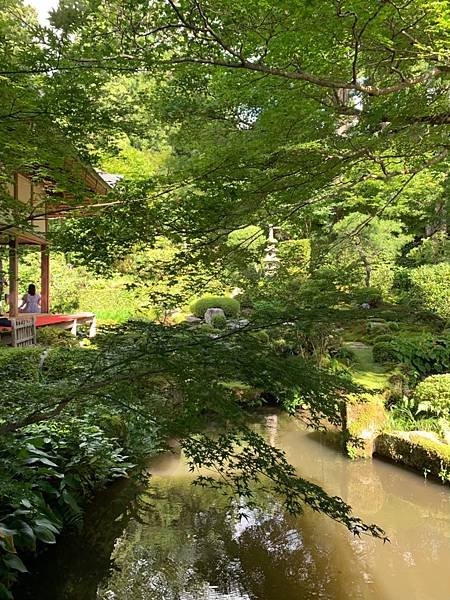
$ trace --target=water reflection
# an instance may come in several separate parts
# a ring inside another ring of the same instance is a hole
[[[343,527],[309,511],[297,519],[285,514],[279,504],[267,496],[260,498],[262,507],[255,509],[230,504],[219,492],[193,487],[187,470],[177,454],[166,456],[155,462],[150,488],[137,496],[126,487],[99,500],[89,515],[83,535],[69,539],[38,563],[37,577],[17,594],[18,600],[176,600],[206,599],[273,600],[323,599],[344,600],[447,600],[450,596],[450,497],[448,489],[381,461],[352,463],[345,459],[322,437],[307,433],[297,421],[268,414],[257,427],[265,431],[270,443],[282,446],[301,474],[321,484],[331,493],[342,495],[360,515],[384,527],[392,541],[386,545],[368,538],[359,539],[349,535]]]

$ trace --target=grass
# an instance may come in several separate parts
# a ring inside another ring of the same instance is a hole
[[[355,382],[371,390],[384,390],[388,385],[388,380],[390,373],[386,368],[375,362],[373,358],[372,347],[360,342],[346,342],[344,347],[351,349],[355,356],[356,360],[352,367],[352,375]]]

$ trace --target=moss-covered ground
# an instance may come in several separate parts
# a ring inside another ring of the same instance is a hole
[[[355,361],[352,367],[352,375],[355,382],[371,390],[382,390],[386,388],[388,384],[388,380],[390,373],[386,368],[375,362],[373,358],[372,347],[362,342],[355,341],[351,342],[347,342],[343,344],[355,354]]]

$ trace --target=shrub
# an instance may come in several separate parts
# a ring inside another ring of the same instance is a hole
[[[355,358],[356,358],[355,354],[352,349],[345,346],[343,346],[337,350],[335,357],[347,365],[350,365],[355,362]]]
[[[251,333],[250,335],[259,342],[265,345],[269,346],[271,342],[271,339],[267,331],[263,330],[259,330]]]
[[[391,362],[408,364],[418,377],[424,377],[429,375],[447,373],[450,369],[450,336],[445,334],[438,335],[428,334],[418,334],[414,335],[399,335],[388,342],[381,342],[374,345],[373,351],[374,359],[382,364]]]
[[[376,335],[379,333],[384,333],[388,331],[389,329],[389,324],[383,320],[377,319],[379,320],[368,320],[366,323],[366,329],[367,333]]]
[[[204,334],[217,334],[221,331],[217,329],[211,325],[207,323],[204,323],[200,325],[199,324],[198,331]]]
[[[55,347],[50,349],[43,362],[42,367],[42,372],[47,382],[56,382],[63,379],[68,379],[72,377],[79,377],[88,372],[91,367],[96,355],[89,348],[73,347],[75,348],[59,347]]]
[[[383,333],[379,335],[377,335],[374,339],[374,343],[379,344],[377,343],[386,342],[391,342],[393,338],[393,334]]]
[[[446,262],[430,265],[424,265],[410,271],[410,280],[411,284],[409,302],[436,313],[443,318],[450,318],[450,264]]]
[[[42,348],[0,348],[0,372],[2,375],[2,380],[11,380],[36,381],[39,376],[39,369],[40,359],[42,352]]]
[[[435,375],[428,377],[417,385],[414,395],[414,399],[417,404],[417,412],[428,412],[440,417],[450,418],[450,373]]]
[[[227,320],[225,316],[221,315],[215,315],[212,317],[211,324],[212,326],[217,329],[222,329],[226,328],[227,324]]]
[[[388,363],[397,362],[398,357],[397,353],[393,347],[391,341],[381,341],[374,344],[373,349],[373,357],[375,361],[380,364],[384,364]]]
[[[111,480],[125,476],[132,466],[115,440],[109,439],[100,428],[81,419],[74,418],[65,423],[55,421],[33,425],[14,435],[4,435],[0,441],[0,503],[2,510],[0,529],[0,598],[13,598],[6,590],[15,582],[17,572],[27,572],[21,557],[28,558],[30,553],[40,549],[43,544],[54,544],[57,536],[63,529],[79,528],[82,523],[82,505],[96,490]]]
[[[207,309],[212,308],[221,308],[224,312],[226,316],[233,317],[237,316],[240,311],[240,303],[236,300],[232,298],[224,296],[205,296],[198,299],[191,303],[190,308],[191,311],[196,317],[203,318]]]
[[[39,345],[46,346],[63,346],[70,347],[78,345],[78,339],[67,330],[61,329],[54,327],[42,327],[37,329],[36,340]]]
[[[383,300],[381,291],[379,289],[371,287],[364,288],[358,288],[352,291],[353,302],[360,305],[366,303],[372,308],[378,307],[382,304],[382,300]]]

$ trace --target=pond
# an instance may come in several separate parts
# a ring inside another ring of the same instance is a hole
[[[368,537],[356,538],[330,519],[308,511],[296,518],[285,514],[279,504],[268,498],[262,498],[262,507],[240,516],[217,491],[205,490],[191,485],[192,478],[180,456],[168,453],[152,463],[153,474],[147,491],[138,493],[130,482],[119,482],[100,495],[88,510],[82,534],[66,537],[37,560],[33,575],[23,579],[16,593],[16,600],[254,600],[306,600],[319,599],[342,600],[445,600],[450,598],[450,489],[417,474],[382,461],[352,462],[345,458],[320,435],[306,430],[299,420],[276,414],[266,414],[255,426],[263,431],[270,442],[284,449],[300,474],[320,484],[330,493],[341,496],[352,505],[359,516],[384,528],[391,541],[386,544]]]

